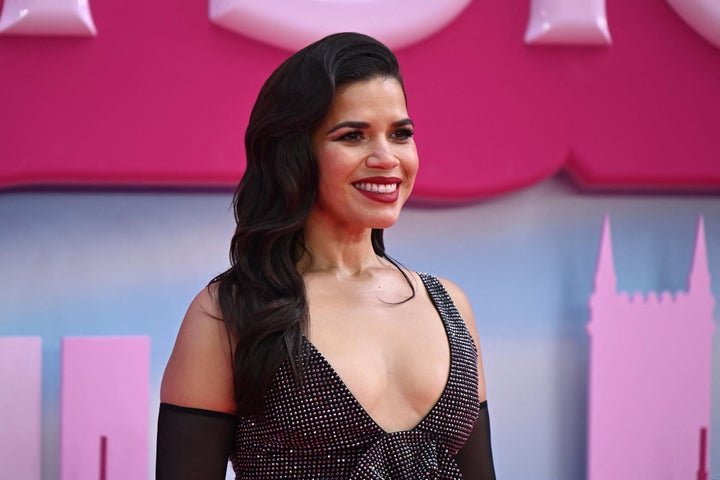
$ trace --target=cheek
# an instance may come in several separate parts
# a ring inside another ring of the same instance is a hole
[[[322,201],[327,200],[327,197],[331,195],[334,189],[332,187],[333,183],[332,178],[328,177],[326,173],[321,173],[319,177],[318,188],[318,199]]]
[[[338,201],[344,186],[347,182],[347,172],[342,168],[342,164],[332,157],[327,155],[320,161],[318,161],[318,195],[324,202],[333,197],[334,201]]]
[[[337,168],[338,166],[331,163],[320,166],[319,173],[319,184],[327,188],[334,186],[337,187],[339,183],[344,181],[343,176],[342,170]]]
[[[347,153],[341,151],[337,151],[332,153],[327,152],[323,158],[322,162],[318,162],[319,174],[320,182],[324,182],[337,188],[348,183],[361,165],[355,157],[347,155]]]
[[[405,169],[408,179],[414,180],[419,168],[419,159],[416,151],[414,150],[408,155],[408,159],[406,163]]]
[[[317,153],[317,165],[318,171],[319,185],[322,186],[330,182],[333,176],[333,164],[334,166],[333,157],[326,151],[322,151]]]
[[[409,166],[405,170],[406,178],[404,184],[404,193],[406,200],[410,196],[413,190],[417,172],[418,170],[418,163],[416,162]]]

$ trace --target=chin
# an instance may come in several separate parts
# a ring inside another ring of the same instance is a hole
[[[392,227],[398,220],[398,216],[394,216],[393,218],[376,219],[376,221],[370,222],[371,228],[376,229],[384,229]]]

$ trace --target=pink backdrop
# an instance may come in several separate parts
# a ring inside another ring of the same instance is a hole
[[[522,43],[529,11],[529,2],[473,2],[447,29],[400,52],[423,164],[414,198],[446,201],[467,200],[519,188],[546,178],[565,165],[581,183],[594,187],[698,189],[720,187],[720,115],[720,50],[690,29],[668,4],[654,0],[609,3],[607,12],[614,45],[607,47],[529,46]],[[125,2],[110,0],[91,4],[98,37],[57,37],[0,36],[0,105],[0,186],[44,184],[233,185],[243,170],[242,134],[251,104],[264,78],[288,53],[230,32],[208,22],[206,1]]]

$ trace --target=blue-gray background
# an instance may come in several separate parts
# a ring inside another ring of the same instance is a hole
[[[637,291],[686,289],[699,214],[704,214],[714,295],[720,300],[720,197],[713,195],[582,193],[561,176],[527,189],[466,206],[443,208],[407,207],[397,225],[385,233],[389,252],[408,267],[448,277],[464,288],[473,304],[483,349],[498,477],[507,480],[576,480],[585,478],[588,369],[587,303],[592,289],[603,216],[610,213],[619,290]],[[9,191],[0,194],[0,335],[40,335],[43,340],[43,480],[58,478],[60,337],[67,335],[147,335],[152,339],[151,375],[150,470],[154,462],[154,436],[160,379],[184,311],[195,293],[227,265],[227,247],[233,229],[230,192],[68,192]],[[714,336],[711,463],[720,470],[720,341]]]

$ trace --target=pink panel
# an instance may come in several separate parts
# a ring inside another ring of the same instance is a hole
[[[40,480],[41,475],[41,358],[41,337],[0,337],[0,426],[0,473],[4,479]]]
[[[701,429],[710,425],[712,343],[714,298],[711,293],[702,219],[699,224],[697,239],[687,292],[634,294],[616,291],[609,222],[605,220],[594,293],[591,299],[591,320],[588,327],[591,337],[588,462],[588,480],[657,479],[679,480],[695,478],[699,467]]]
[[[100,478],[111,480],[148,478],[149,370],[149,339],[145,337],[65,337],[62,342],[61,443],[61,480],[96,480]]]

